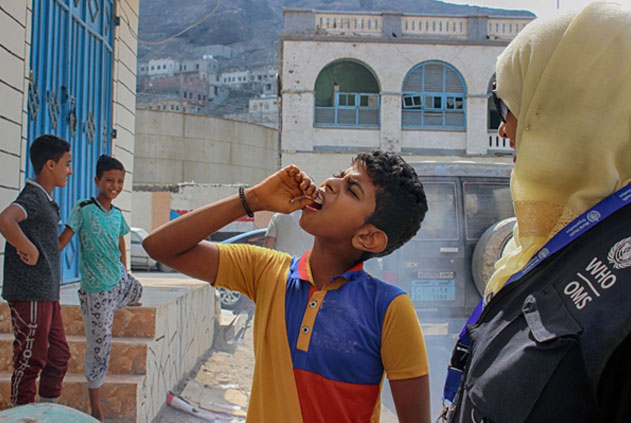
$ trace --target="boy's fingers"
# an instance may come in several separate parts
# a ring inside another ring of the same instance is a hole
[[[308,180],[310,181],[304,181],[301,185],[301,189],[305,195],[312,198],[313,200],[316,189],[315,185],[312,181]]]
[[[284,169],[287,175],[295,177],[295,175],[296,175],[300,173],[300,171],[298,167],[292,164],[285,167],[285,169]]]
[[[19,257],[24,263],[28,265],[32,265],[36,264],[35,258],[34,258],[25,253],[19,250],[17,252]]]

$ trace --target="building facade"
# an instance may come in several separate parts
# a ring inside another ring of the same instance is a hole
[[[278,128],[279,118],[279,113],[278,98],[274,95],[270,96],[263,96],[256,98],[252,98],[249,100],[248,111],[248,121],[254,123],[258,123],[276,128]]]
[[[179,62],[173,59],[167,58],[162,58],[160,59],[151,59],[146,66],[148,75],[152,76],[163,75],[167,75],[171,76],[178,71],[180,66]]]
[[[179,111],[193,113],[206,113],[209,104],[219,92],[219,84],[217,77],[218,61],[209,55],[202,59],[177,62],[167,59],[158,59],[139,64],[139,77],[137,83],[138,98],[137,108],[146,109]],[[157,67],[162,67],[162,73],[151,74],[152,63],[162,63]]]
[[[251,72],[248,70],[244,71],[237,71],[225,72],[220,75],[219,80],[222,84],[229,86],[243,85],[251,82]]]
[[[55,189],[53,195],[60,207],[62,222],[67,218],[75,201],[95,194],[93,181],[96,161],[100,154],[111,154],[124,164],[127,174],[123,191],[116,200],[127,221],[131,221],[131,191],[134,167],[136,56],[138,20],[138,0],[121,2],[110,0],[77,1],[63,0],[28,0],[3,2],[0,12],[0,91],[0,125],[3,135],[0,150],[0,165],[2,181],[0,185],[0,208],[4,209],[13,201],[24,185],[26,178],[33,176],[27,150],[33,140],[43,134],[52,133],[68,140],[72,146],[74,172],[64,189]],[[63,251],[63,282],[79,280],[76,236],[72,244]],[[0,246],[3,254],[4,242]],[[0,267],[4,260],[0,258]]]
[[[497,136],[497,118],[489,99],[496,58],[510,41],[535,16],[527,12],[506,12],[504,16],[425,16],[396,13],[356,13],[322,12],[310,10],[284,10],[284,32],[281,38],[281,139],[283,164],[296,163],[317,179],[329,177],[332,169],[347,167],[351,157],[359,151],[377,148],[399,152],[411,161],[438,160],[509,161],[510,148],[508,142]]]

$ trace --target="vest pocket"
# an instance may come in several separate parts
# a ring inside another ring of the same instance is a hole
[[[527,296],[522,305],[521,312],[511,320],[502,320],[508,314],[498,313],[489,321],[470,330],[472,345],[470,369],[465,385],[468,399],[476,413],[494,422],[522,422],[526,420],[542,391],[560,362],[569,350],[577,344],[577,336],[580,332],[581,328],[564,306],[558,293],[553,287],[548,286],[542,290]]]

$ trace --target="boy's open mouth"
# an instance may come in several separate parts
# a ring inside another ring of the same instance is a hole
[[[317,211],[321,210],[322,208],[324,198],[320,190],[316,192],[316,197],[312,203],[307,206],[307,207]]]
[[[306,206],[308,207],[315,210],[321,210],[322,206],[322,205],[317,203],[315,201],[310,204],[310,205]]]

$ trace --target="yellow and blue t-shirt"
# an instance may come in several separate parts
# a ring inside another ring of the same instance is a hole
[[[219,244],[219,267],[215,285],[240,292],[255,301],[254,342],[256,364],[248,413],[248,422],[305,422],[378,422],[380,413],[380,394],[384,372],[390,380],[414,378],[428,374],[427,357],[422,333],[412,302],[403,290],[366,274],[361,264],[335,277],[319,291],[314,285],[310,265],[310,251],[298,259],[287,254],[250,245]]]

